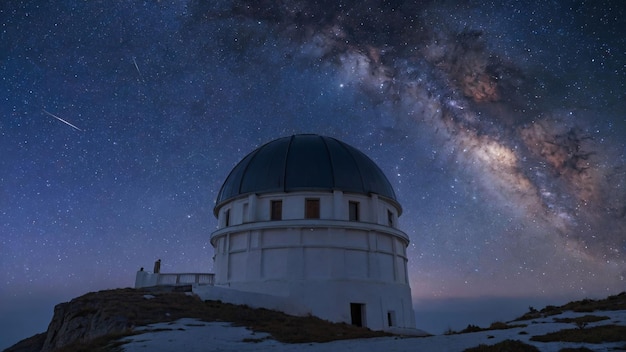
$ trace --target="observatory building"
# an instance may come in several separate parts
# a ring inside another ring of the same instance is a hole
[[[214,248],[214,273],[191,273],[165,274],[160,272],[161,262],[157,261],[153,272],[137,271],[135,287],[170,286],[189,286],[200,298],[278,310],[295,315],[312,315],[334,322],[343,322],[378,330],[410,332],[415,326],[407,268],[408,235],[398,229],[397,222],[402,210],[390,183],[378,166],[362,152],[336,139],[312,134],[301,134],[274,140],[254,150],[240,161],[229,174],[219,192],[214,209],[218,222],[218,229],[211,234],[210,242]]]
[[[334,138],[307,134],[281,138],[270,142],[253,151],[237,164],[226,179],[218,194],[214,213],[218,220],[218,228],[209,239],[215,250],[214,285],[240,291],[257,293],[281,298],[285,302],[307,309],[310,314],[334,322],[344,322],[379,330],[395,328],[415,328],[415,321],[408,278],[406,249],[409,243],[409,237],[396,226],[402,210],[390,183],[378,166],[362,152]]]

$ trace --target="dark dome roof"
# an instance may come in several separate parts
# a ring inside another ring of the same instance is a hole
[[[224,202],[244,194],[314,190],[328,191],[339,190],[346,192],[366,194],[374,193],[397,202],[392,186],[380,168],[368,157],[358,150],[334,138],[310,134],[300,134],[274,140],[256,149],[240,161],[229,174],[219,192],[216,209]]]

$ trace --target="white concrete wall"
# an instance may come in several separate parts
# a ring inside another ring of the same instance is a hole
[[[214,282],[214,273],[154,273],[141,270],[136,272],[135,288],[173,285],[177,286],[195,284],[207,284],[212,285]]]
[[[232,288],[208,285],[194,285],[192,288],[193,293],[198,295],[203,300],[221,301],[227,303],[242,305],[246,305],[253,308],[263,308],[275,310],[298,316],[306,316],[312,314],[311,309],[298,301],[294,301],[280,297],[254,292],[237,290]]]
[[[150,287],[156,286],[157,284],[158,276],[160,275],[152,273],[141,270],[136,272],[135,288]]]
[[[270,294],[257,292],[258,284],[252,283],[238,283],[227,287],[199,285],[194,286],[193,291],[204,300],[218,300],[229,303],[238,304],[243,304],[256,308],[264,308],[282,311],[288,314],[302,316],[310,314],[332,322],[342,322],[351,323],[350,303],[357,303],[365,305],[363,320],[367,327],[374,330],[415,329],[415,319],[410,296],[410,290],[407,285],[391,285],[379,283],[373,283],[346,281],[297,281],[292,283],[280,282],[266,282],[264,286],[274,285],[273,291],[283,292],[283,296],[277,296]],[[396,320],[390,327],[387,316],[391,311]]]
[[[400,206],[393,201],[373,195],[352,194],[335,191],[331,192],[299,192],[267,194],[260,196],[248,195],[224,204],[218,211],[220,228],[211,235],[211,242],[215,249],[215,285],[244,292],[253,292],[270,297],[278,297],[288,306],[305,306],[316,316],[332,321],[351,323],[350,303],[364,304],[365,309],[365,322],[367,327],[379,330],[389,329],[387,314],[391,312],[394,318],[393,328],[415,328],[415,323],[408,280],[406,251],[409,241],[408,236],[398,229],[396,220],[401,212]],[[306,198],[318,198],[320,202],[320,219],[304,219]],[[270,221],[270,205],[272,200],[283,200],[282,220]],[[359,221],[349,221],[349,201],[359,202]],[[229,227],[224,217],[228,208]],[[389,224],[389,211],[394,221]],[[281,309],[292,314],[296,313]]]
[[[216,248],[215,255],[216,284],[227,284],[231,282],[277,279],[292,280],[305,278],[352,279],[371,280],[379,282],[408,283],[406,248],[408,242],[399,231],[384,232],[377,227],[365,226],[352,222],[325,220],[321,220],[313,227],[309,221],[300,220],[235,226],[214,233],[212,240]]]

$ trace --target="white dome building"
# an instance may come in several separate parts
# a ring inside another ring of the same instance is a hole
[[[310,314],[334,322],[344,322],[377,330],[393,330],[397,328],[416,328],[407,271],[407,256],[408,236],[396,227],[402,209],[388,180],[374,162],[358,150],[336,139],[317,135],[294,135],[269,142],[250,153],[230,172],[218,195],[214,212],[218,220],[218,229],[212,233],[210,241],[215,249],[215,287],[279,297],[281,301],[305,308]]]

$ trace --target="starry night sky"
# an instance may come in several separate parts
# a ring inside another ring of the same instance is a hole
[[[271,140],[296,133],[316,133],[337,138],[367,153],[388,176],[405,210],[399,225],[410,237],[409,270],[415,304],[455,298],[576,298],[605,296],[626,290],[626,38],[626,11],[621,1],[268,1],[145,1],[2,1],[0,11],[0,305],[0,348],[45,329],[55,304],[90,291],[134,285],[135,271],[162,258],[162,272],[210,272],[212,268],[210,234],[217,226],[211,210],[222,182],[237,162],[256,147]]]

